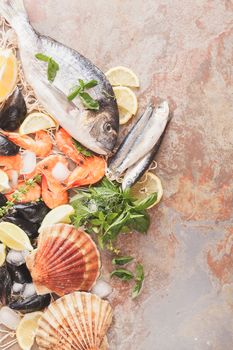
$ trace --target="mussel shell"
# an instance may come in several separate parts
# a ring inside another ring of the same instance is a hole
[[[7,269],[11,277],[12,281],[22,284],[31,282],[32,280],[31,275],[25,263],[18,266],[6,262]]]
[[[19,153],[19,150],[20,148],[6,137],[5,135],[1,134],[0,135],[0,156],[13,156]]]
[[[43,201],[36,201],[38,202],[33,202],[18,204],[14,206],[14,208],[17,212],[17,216],[29,221],[32,223],[38,223],[40,224],[45,216],[49,211],[49,209],[45,204]]]
[[[17,310],[23,313],[29,313],[42,310],[43,309],[49,305],[51,301],[51,296],[50,294],[47,294],[43,295],[35,295],[9,304],[9,307],[12,309]]]
[[[34,223],[31,222],[23,219],[17,216],[17,212],[13,210],[11,213],[5,215],[2,219],[2,221],[9,222],[14,224],[18,226],[26,233],[30,240],[31,239],[35,239],[37,236],[38,238],[38,230],[40,226],[40,224]]]
[[[0,194],[0,207],[5,206],[5,205],[7,201],[7,199],[5,195],[1,193]]]
[[[13,93],[8,99],[3,108],[0,112],[0,128],[4,130],[10,131],[14,131],[19,128],[19,127],[25,118],[27,113],[26,103],[22,94],[18,87],[17,86]]]
[[[6,268],[5,266],[1,267],[0,268],[0,302],[4,305],[8,305],[9,301],[10,303],[11,295],[11,291],[12,283],[10,274]]]

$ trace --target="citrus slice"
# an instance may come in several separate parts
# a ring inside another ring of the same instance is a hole
[[[119,108],[123,108],[129,112],[133,115],[135,115],[137,111],[138,107],[138,105],[137,98],[135,94],[130,88],[121,86],[118,86],[113,88],[117,102]]]
[[[120,125],[126,124],[133,116],[133,114],[132,114],[124,108],[122,107],[118,107],[119,113],[119,121]]]
[[[54,127],[56,127],[56,122],[49,116],[43,113],[38,112],[34,112],[30,114],[26,117],[26,118],[22,124],[19,129],[19,133],[22,135],[33,133],[34,133],[40,130],[45,130]]]
[[[6,255],[6,246],[4,244],[0,244],[0,267],[5,263]]]
[[[43,314],[42,312],[34,312],[24,316],[21,320],[16,330],[16,337],[19,345],[21,349],[26,350],[30,350],[32,347],[34,343],[36,332],[38,326],[38,322]]]
[[[13,91],[15,87],[17,82],[18,68],[17,61],[16,57],[10,49],[5,49],[7,50],[0,50],[0,103],[7,99],[7,98]]]
[[[41,228],[45,226],[52,225],[58,223],[65,223],[69,224],[71,222],[70,220],[70,216],[75,212],[73,207],[71,205],[67,204],[56,207],[47,214],[42,222],[39,232],[40,232]]]
[[[12,249],[20,251],[23,250],[33,250],[33,248],[27,235],[23,230],[14,224],[7,222],[0,222],[0,241],[6,245],[8,247]]]
[[[4,192],[5,190],[9,190],[10,188],[9,184],[9,180],[8,176],[4,171],[0,169],[0,192]]]
[[[143,200],[151,194],[156,192],[157,194],[157,199],[156,201],[150,208],[159,203],[161,199],[163,194],[163,190],[161,181],[158,176],[154,175],[152,172],[147,172],[136,184],[132,186],[131,191],[133,197],[139,200]]]
[[[131,69],[122,66],[118,66],[113,68],[112,68],[106,73],[106,77],[107,77],[109,81],[112,86],[117,86],[121,85],[122,86],[135,87],[139,87],[139,79]]]

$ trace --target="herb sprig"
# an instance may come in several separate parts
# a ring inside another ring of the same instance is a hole
[[[77,150],[82,154],[87,157],[89,157],[93,155],[91,151],[90,151],[79,143],[77,140],[73,139],[73,142]]]
[[[36,58],[41,61],[46,62],[48,63],[47,72],[47,76],[49,81],[52,82],[54,81],[58,71],[59,71],[60,68],[58,63],[51,57],[43,54],[41,53],[39,53],[35,55]]]
[[[88,188],[78,189],[77,191],[77,195],[72,198],[71,203],[75,210],[75,213],[72,217],[72,222],[76,227],[83,226],[90,233],[96,233],[97,235],[99,244],[102,249],[107,248],[110,250],[114,251],[114,244],[117,238],[120,233],[126,233],[135,230],[141,233],[146,233],[150,224],[150,219],[146,209],[154,203],[157,197],[156,193],[150,195],[146,200],[138,201],[135,200],[129,190],[123,191],[119,185],[110,181],[106,178],[104,178],[99,185]]]
[[[71,101],[76,97],[78,96],[81,100],[83,104],[87,109],[94,110],[99,110],[99,103],[98,101],[93,99],[86,91],[87,90],[96,86],[99,83],[95,80],[90,80],[89,82],[85,82],[81,79],[78,80],[79,84],[80,85],[76,85],[71,89],[71,93],[67,97],[69,101]]]
[[[6,206],[1,207],[0,210],[0,217],[2,217],[7,214],[9,210],[13,207],[15,203],[20,201],[22,196],[28,193],[30,189],[34,187],[36,183],[41,181],[41,177],[40,175],[36,175],[33,179],[26,180],[24,185],[19,187],[12,195],[12,197],[11,201],[7,201],[5,205]]]

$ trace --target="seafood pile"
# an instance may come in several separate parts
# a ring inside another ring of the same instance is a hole
[[[143,265],[138,263],[134,274],[123,266],[134,261],[133,257],[123,257],[114,246],[118,236],[124,229],[146,233],[150,224],[147,209],[158,203],[162,195],[161,181],[155,175],[151,176],[157,187],[148,195],[141,193],[142,198],[132,195],[130,191],[150,166],[159,148],[169,121],[169,106],[165,100],[155,108],[151,103],[133,126],[120,146],[116,148],[119,129],[119,111],[124,114],[124,122],[128,121],[137,110],[134,104],[127,113],[117,102],[114,93],[120,94],[121,87],[113,88],[104,74],[89,60],[75,51],[34,31],[29,22],[22,0],[3,0],[0,4],[3,28],[0,55],[0,68],[3,72],[0,84],[0,294],[1,307],[0,312],[0,322],[11,331],[0,330],[4,335],[0,340],[0,344],[15,333],[21,349],[30,349],[35,338],[40,349],[50,349],[105,350],[109,348],[106,335],[112,320],[112,310],[109,302],[100,298],[106,298],[111,291],[111,287],[101,279],[101,256],[97,246],[109,249],[114,255],[113,264],[119,267],[110,274],[127,282],[135,277],[134,298],[140,294],[144,277]],[[17,35],[18,47],[10,43],[9,34],[11,26]],[[126,87],[121,89],[135,102],[134,93]],[[16,342],[14,338],[5,344],[5,350]],[[133,77],[132,86],[138,86],[137,78]],[[21,63],[16,63],[19,54]],[[122,69],[128,75],[130,70]]]

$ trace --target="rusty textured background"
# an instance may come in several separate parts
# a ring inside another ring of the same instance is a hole
[[[92,60],[104,71],[115,65],[124,65],[133,69],[141,79],[141,87],[138,93],[141,108],[155,95],[169,100],[174,116],[157,159],[159,166],[157,172],[164,184],[164,198],[162,203],[150,212],[153,223],[147,238],[136,234],[125,237],[122,247],[126,253],[136,253],[137,258],[145,263],[146,279],[143,295],[137,300],[132,302],[129,296],[131,286],[114,283],[115,290],[110,300],[115,307],[115,323],[111,331],[110,340],[111,350],[233,350],[233,226],[231,219],[233,212],[233,183],[232,179],[233,165],[233,1],[229,0],[80,0],[25,0],[32,23],[37,30],[75,48]]]

